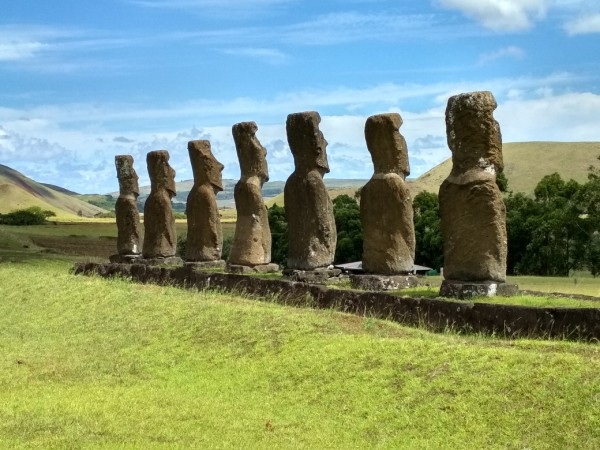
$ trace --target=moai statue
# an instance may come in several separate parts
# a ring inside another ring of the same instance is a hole
[[[141,230],[139,213],[137,207],[137,199],[139,195],[138,177],[133,167],[133,157],[130,155],[116,155],[115,160],[116,170],[119,183],[119,196],[115,205],[116,222],[118,231],[117,244],[117,248],[118,254],[110,257],[112,262],[129,262],[139,257],[141,252],[140,241]]]
[[[209,140],[196,140],[188,142],[188,150],[193,171],[194,184],[187,198],[187,222],[188,226],[185,258],[186,262],[195,263],[208,262],[212,265],[225,265],[221,258],[223,241],[221,224],[216,199],[216,193],[223,190],[222,177],[221,173],[224,167],[214,156],[211,150],[211,146]]]
[[[507,237],[506,228],[506,213],[502,195],[496,183],[496,173],[503,170],[501,131],[498,122],[492,117],[497,105],[491,92],[484,91],[456,95],[449,99],[446,111],[447,142],[452,154],[453,166],[450,174],[440,187],[439,194],[444,244],[444,282],[441,289],[441,296],[468,297],[477,295],[512,294],[517,286],[504,284],[506,277]]]
[[[251,271],[276,271],[279,267],[275,264],[269,264],[271,260],[271,236],[267,209],[263,201],[261,190],[264,182],[268,181],[268,168],[266,158],[266,150],[260,143],[255,135],[258,128],[255,122],[244,122],[233,125],[232,130],[233,135],[241,170],[241,177],[235,187],[234,195],[237,212],[237,219],[234,238],[229,258],[228,265],[229,270],[238,272]]]
[[[333,205],[323,181],[324,174],[329,172],[326,150],[327,142],[319,129],[320,117],[317,112],[302,112],[288,115],[286,125],[288,142],[294,158],[295,170],[287,180],[284,190],[285,211],[288,224],[288,252],[287,265],[288,269],[304,271],[327,267],[333,262],[337,237],[333,211]]]
[[[169,153],[165,150],[158,150],[147,153],[147,163],[151,184],[151,191],[144,205],[144,231],[143,255],[144,259],[171,258],[175,256],[177,239],[171,200],[176,194],[175,180],[175,172],[169,164]]]
[[[412,199],[404,178],[410,174],[406,142],[398,130],[402,123],[401,115],[394,113],[370,116],[365,123],[365,136],[368,149],[371,155],[374,167],[374,174],[361,191],[360,213],[363,230],[363,246],[362,267],[365,272],[387,275],[409,273],[413,271],[415,248],[415,237],[413,219]]]

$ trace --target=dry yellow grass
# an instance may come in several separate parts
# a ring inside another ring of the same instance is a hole
[[[77,217],[79,214],[90,217],[98,213],[104,212],[104,210],[81,200],[77,198],[49,188],[41,184],[6,166],[0,165],[0,213],[5,213],[19,209],[24,209],[34,206],[38,206],[45,210],[52,210],[57,216],[64,217]]]
[[[520,143],[503,143],[503,153],[505,167],[504,171],[509,183],[509,190],[516,192],[522,192],[532,194],[536,185],[544,176],[557,172],[566,180],[573,179],[579,182],[586,182],[588,169],[591,165],[600,166],[598,159],[600,155],[600,142],[522,142]],[[452,165],[450,158],[409,183],[413,195],[424,190],[437,193],[441,184],[451,171]]]

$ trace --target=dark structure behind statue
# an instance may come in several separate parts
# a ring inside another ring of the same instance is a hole
[[[143,257],[149,259],[174,257],[176,250],[177,241],[174,216],[173,215],[171,200],[176,194],[175,180],[175,172],[169,164],[169,153],[165,150],[158,150],[147,153],[147,163],[151,184],[151,191],[145,203],[144,210],[144,230]]]

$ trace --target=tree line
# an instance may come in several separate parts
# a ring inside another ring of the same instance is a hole
[[[503,173],[499,174],[497,183],[504,196],[507,215],[507,237],[508,243],[507,274],[551,276],[568,276],[572,270],[587,270],[594,276],[600,275],[600,169],[590,166],[586,183],[570,180],[565,182],[557,172],[543,177],[537,185],[532,196],[521,193],[513,193],[508,190],[508,181]],[[443,266],[443,243],[438,195],[434,193],[420,192],[413,200],[416,246],[415,263],[437,269]],[[362,257],[362,232],[358,200],[345,194],[333,200],[338,238],[335,259],[336,263],[359,261]],[[287,225],[284,208],[274,204],[269,210],[269,220],[272,236],[272,260],[284,266],[287,253]]]

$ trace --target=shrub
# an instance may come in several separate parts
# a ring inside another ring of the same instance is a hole
[[[43,210],[39,207],[35,206],[29,208],[16,210],[6,214],[0,214],[0,224],[20,226],[29,225],[37,225],[44,224],[47,218],[55,215],[54,211],[47,210]]]

